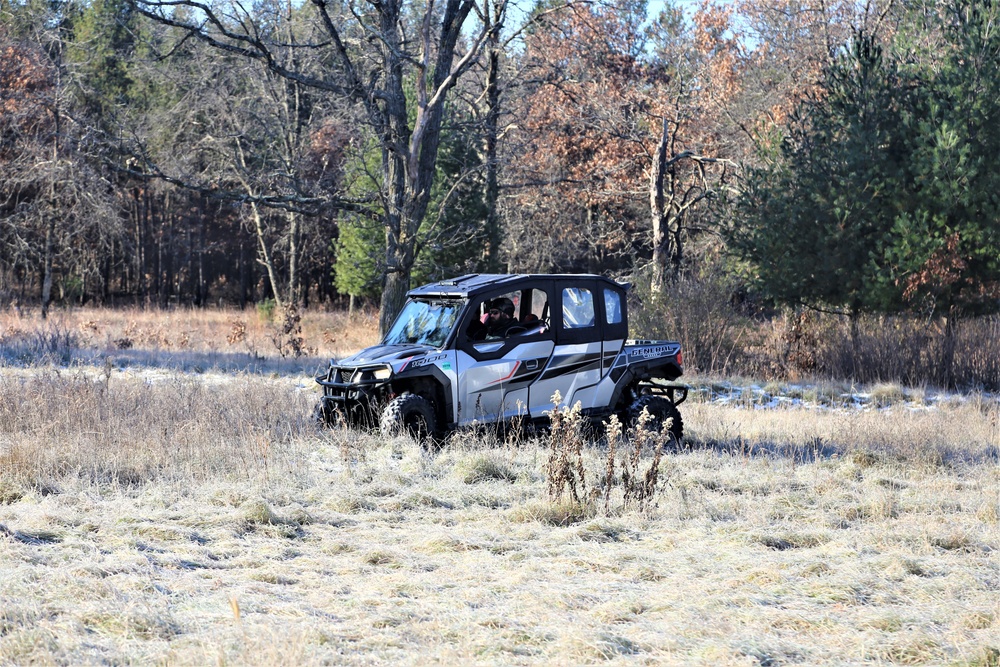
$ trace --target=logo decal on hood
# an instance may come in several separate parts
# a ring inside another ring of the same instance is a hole
[[[400,372],[408,368],[417,368],[432,364],[443,359],[447,358],[447,354],[437,354],[439,355],[426,356],[421,358],[408,361],[400,368]]]

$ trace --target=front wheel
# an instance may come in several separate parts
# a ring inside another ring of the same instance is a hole
[[[433,405],[425,398],[415,394],[407,393],[396,397],[387,403],[382,412],[380,422],[380,430],[384,436],[391,437],[405,432],[420,442],[424,443],[432,441],[436,436],[436,420]]]
[[[634,428],[638,423],[639,417],[645,408],[653,419],[649,424],[649,428],[657,432],[661,430],[663,424],[667,419],[671,419],[670,431],[678,445],[683,437],[683,423],[679,411],[673,402],[663,396],[648,394],[638,397],[630,406],[627,413],[629,425]]]
[[[334,424],[334,413],[327,405],[325,401],[321,400],[315,405],[312,416],[314,421],[321,426],[328,427],[332,427]]]
[[[329,428],[354,428],[368,430],[372,428],[374,419],[371,410],[359,406],[352,409],[342,405],[333,404],[322,400],[314,407],[313,416],[315,422],[321,426]]]

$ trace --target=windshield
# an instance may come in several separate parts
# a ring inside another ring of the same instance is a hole
[[[383,340],[383,344],[422,344],[438,347],[443,346],[449,334],[456,323],[465,305],[465,301],[460,299],[451,299],[447,300],[409,300]]]

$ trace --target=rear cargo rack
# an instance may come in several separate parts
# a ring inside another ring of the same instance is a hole
[[[649,394],[666,395],[671,402],[677,407],[687,399],[690,386],[679,383],[660,383],[649,381],[640,384],[640,389],[647,390]]]

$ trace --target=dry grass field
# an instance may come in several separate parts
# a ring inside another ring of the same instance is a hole
[[[408,440],[318,428],[308,417],[317,395],[311,378],[319,359],[359,347],[373,336],[374,324],[309,313],[301,321],[303,356],[281,355],[282,323],[243,313],[244,339],[229,343],[239,312],[158,314],[93,312],[59,313],[44,325],[23,314],[0,317],[0,664],[328,664],[955,665],[1000,666],[1000,405],[990,395],[904,402],[901,388],[882,388],[867,408],[817,407],[819,401],[758,410],[750,403],[721,404],[704,394],[682,406],[688,446],[663,458],[652,506],[625,505],[620,488],[612,487],[608,507],[601,498],[606,450],[593,444],[582,450],[589,492],[581,505],[549,497],[547,437],[509,441],[464,433],[433,453]]]
[[[344,312],[306,311],[293,320],[272,309],[200,309],[180,308],[172,310],[110,309],[77,308],[53,311],[47,320],[41,320],[36,312],[0,311],[0,363],[23,365],[47,362],[61,365],[80,363],[103,365],[152,367],[199,372],[207,370],[295,373],[311,372],[330,357],[345,356],[373,343],[377,337],[377,312],[361,311],[349,318]]]

